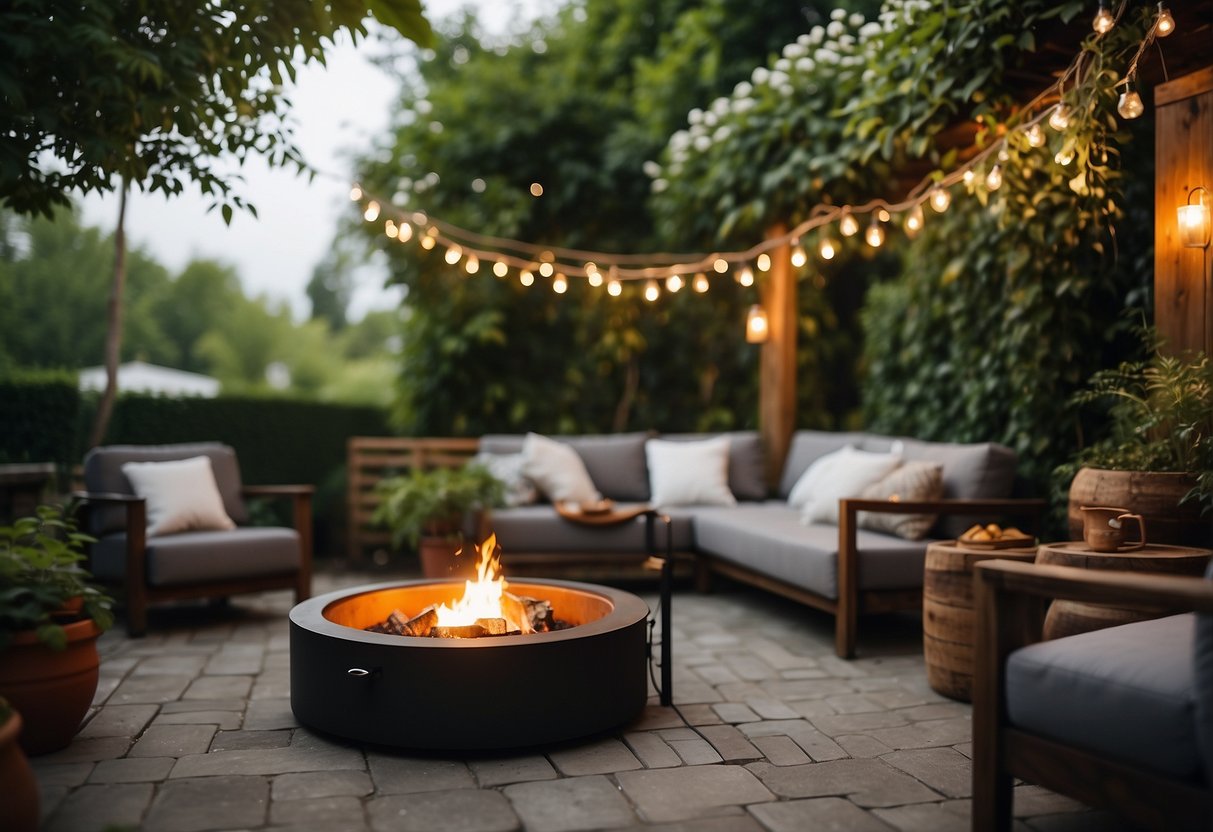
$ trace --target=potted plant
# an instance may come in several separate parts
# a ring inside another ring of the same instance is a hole
[[[96,640],[112,623],[111,599],[89,583],[90,575],[81,565],[83,544],[92,539],[80,533],[72,517],[56,506],[40,506],[35,516],[18,519],[10,526],[0,526],[0,692],[22,715],[25,726],[20,742],[27,753],[34,755],[62,748],[71,741],[92,700],[97,687],[99,662]]]
[[[5,828],[18,832],[34,832],[39,826],[39,794],[37,784],[27,759],[18,742],[22,729],[22,717],[0,696],[0,786],[5,796]]]
[[[1116,368],[1095,373],[1088,388],[1074,396],[1074,402],[1081,405],[1109,401],[1107,437],[1080,451],[1073,464],[1059,469],[1062,476],[1074,475],[1069,492],[1069,520],[1072,539],[1081,539],[1081,505],[1121,506],[1144,516],[1150,542],[1209,546],[1212,525],[1206,515],[1213,509],[1213,364],[1205,353],[1192,353],[1179,358],[1155,352],[1147,362],[1125,362]]]
[[[394,546],[401,547],[406,543],[419,551],[423,574],[427,577],[441,578],[456,575],[469,575],[474,562],[465,563],[458,557],[465,520],[468,516],[503,504],[504,486],[484,466],[473,463],[457,468],[442,467],[426,470],[415,468],[404,474],[384,479],[377,487],[384,499],[373,516],[374,521],[386,525],[391,531]]]

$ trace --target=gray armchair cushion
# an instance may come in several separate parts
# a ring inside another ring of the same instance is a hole
[[[507,565],[511,553],[524,554],[551,553],[646,553],[645,521],[642,517],[631,522],[610,526],[590,526],[567,520],[559,516],[551,505],[531,505],[504,509],[495,509],[488,519],[489,527],[496,533]],[[673,551],[689,551],[692,544],[691,513],[684,509],[675,509],[668,512],[672,520]],[[663,524],[657,523],[655,527],[659,552],[664,550]]]
[[[1197,707],[1192,663],[1195,615],[1187,614],[1119,626],[1036,644],[1014,651],[1007,660],[1006,691],[1009,722],[1027,731],[1175,777],[1197,779],[1202,767],[1195,725]]]
[[[241,493],[243,486],[235,451],[229,446],[220,443],[204,442],[161,445],[118,445],[97,447],[87,453],[83,463],[84,484],[87,491],[126,494],[135,493],[128,479],[122,471],[122,464],[129,462],[159,462],[186,459],[204,455],[210,458],[215,479],[227,513],[238,525],[248,521],[248,513]],[[125,509],[121,507],[106,507],[92,512],[89,530],[93,535],[101,535],[125,529]]]
[[[572,447],[581,458],[596,488],[606,497],[620,501],[643,502],[650,500],[650,494],[644,444],[648,434],[641,432],[622,434],[571,436],[549,436]],[[521,453],[525,436],[495,434],[482,437],[479,448],[481,452],[496,454]]]
[[[764,500],[767,494],[765,463],[765,454],[759,434],[753,431],[736,431],[724,433],[686,434],[661,434],[660,439],[675,441],[700,441],[726,435],[730,441],[728,465],[728,485],[730,490],[738,500]]]
[[[177,586],[297,572],[301,564],[300,537],[294,529],[249,527],[226,531],[200,531],[148,538],[146,553],[146,578],[149,586]],[[99,579],[112,581],[125,579],[126,534],[120,533],[102,537],[92,548],[92,570]]]

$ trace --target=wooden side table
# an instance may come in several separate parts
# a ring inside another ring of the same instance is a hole
[[[923,648],[929,686],[937,692],[958,700],[971,701],[974,661],[975,618],[972,587],[973,565],[981,560],[1004,559],[1032,562],[1036,556],[1036,546],[1000,549],[962,544],[956,541],[930,543],[926,552],[923,589]]]
[[[1104,570],[1200,576],[1205,570],[1213,550],[1191,547],[1151,544],[1136,550],[1110,553],[1093,551],[1085,542],[1073,541],[1040,545],[1035,563],[1040,564]],[[1164,607],[1144,606],[1122,607],[1092,604],[1056,599],[1051,604],[1044,623],[1043,636],[1046,640],[1164,616],[1170,611]]]

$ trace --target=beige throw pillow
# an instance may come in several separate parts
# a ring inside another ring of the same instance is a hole
[[[882,479],[863,490],[861,497],[865,499],[890,500],[906,502],[939,500],[943,495],[943,466],[938,463],[919,461],[905,462]],[[894,514],[859,511],[857,521],[860,527],[893,534],[909,540],[921,540],[938,519],[936,514]]]
[[[189,530],[227,530],[235,528],[235,524],[226,513],[209,458],[204,455],[187,459],[159,462],[129,462],[122,465],[122,470],[130,482],[134,493],[146,501],[148,536],[166,535]]]
[[[577,503],[596,501],[602,499],[577,451],[569,445],[535,433],[528,433],[524,441],[522,454],[524,459],[523,472],[543,493],[552,502],[567,501]]]

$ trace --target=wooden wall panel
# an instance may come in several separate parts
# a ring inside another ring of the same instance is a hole
[[[1202,349],[1213,355],[1213,259],[1209,249],[1184,248],[1178,240],[1177,208],[1186,203],[1191,187],[1202,186],[1213,192],[1213,66],[1155,87],[1156,134],[1155,277],[1155,325],[1165,340],[1164,350],[1174,354],[1189,349]]]

